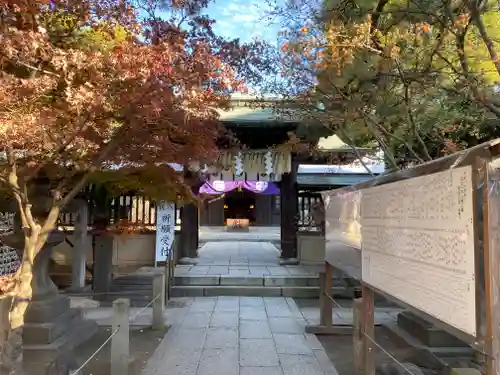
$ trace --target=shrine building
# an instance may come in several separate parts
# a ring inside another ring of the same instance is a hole
[[[236,220],[245,222],[251,226],[280,226],[282,258],[292,258],[296,256],[296,234],[298,229],[300,193],[345,185],[345,183],[338,184],[321,177],[326,173],[301,173],[304,177],[302,184],[298,175],[299,165],[316,164],[348,164],[357,158],[354,151],[323,126],[317,126],[306,124],[288,111],[274,110],[268,107],[279,105],[279,99],[268,98],[263,106],[255,105],[263,101],[249,95],[238,94],[231,96],[231,110],[220,111],[220,119],[226,128],[239,142],[239,148],[232,147],[225,136],[220,138],[219,147],[223,151],[215,163],[204,168],[204,179],[197,192],[204,198],[202,207],[185,206],[182,211],[181,247],[184,255],[195,254],[198,243],[198,226],[223,226]],[[317,150],[313,155],[295,153],[278,146],[286,142],[292,132],[300,141]],[[372,176],[360,172],[358,180],[355,173],[347,179],[352,182],[361,182]],[[373,150],[359,149],[363,154]]]

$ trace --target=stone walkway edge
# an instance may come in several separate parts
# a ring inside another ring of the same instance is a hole
[[[172,326],[143,370],[142,375],[301,375],[339,375],[315,335],[304,333],[304,328],[307,322],[292,298],[278,297],[221,297],[197,297],[186,301],[186,305],[177,311],[171,320]]]

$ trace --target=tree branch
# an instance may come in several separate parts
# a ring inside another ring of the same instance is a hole
[[[477,7],[477,1],[467,1],[467,5],[471,13],[471,18],[477,27],[480,34],[481,38],[486,46],[491,59],[500,77],[500,56],[496,53],[494,44],[492,40],[489,36],[483,21],[481,17],[479,9]],[[475,3],[476,5],[472,4]]]
[[[428,150],[420,135],[410,107],[409,89],[409,85],[406,80],[401,66],[399,61],[396,57],[395,61],[401,80],[404,86],[404,99],[407,118],[415,136],[417,140],[421,146],[428,161],[432,160]]]

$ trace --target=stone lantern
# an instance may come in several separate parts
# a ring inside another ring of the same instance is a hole
[[[32,298],[25,315],[25,323],[23,333],[23,355],[25,370],[30,375],[45,375],[48,368],[58,362],[58,367],[69,365],[60,363],[62,358],[72,358],[69,354],[73,349],[93,336],[97,329],[97,324],[93,321],[84,321],[81,309],[70,309],[70,298],[59,293],[58,289],[49,276],[49,266],[53,248],[65,240],[65,233],[55,229],[50,234],[46,242],[35,258],[33,266],[32,293]],[[40,218],[46,217],[49,211],[51,202],[50,191],[48,184],[39,183],[35,188],[30,198],[33,203],[33,216]],[[19,220],[15,220],[14,232],[1,238],[3,243],[16,249],[21,260],[24,247],[24,237]]]

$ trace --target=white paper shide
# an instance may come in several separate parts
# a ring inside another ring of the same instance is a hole
[[[173,203],[163,201],[158,203],[156,213],[157,217],[156,222],[156,244],[155,261],[158,262],[166,261],[168,258],[172,249],[172,245],[174,240],[175,222],[175,204]]]

